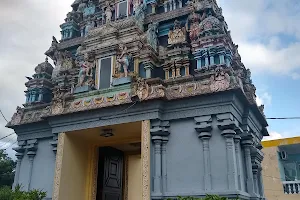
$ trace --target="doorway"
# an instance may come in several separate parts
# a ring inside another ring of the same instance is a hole
[[[100,147],[99,150],[98,171],[97,186],[97,200],[122,200],[123,196],[123,179],[124,157],[124,152],[120,150],[110,147]]]

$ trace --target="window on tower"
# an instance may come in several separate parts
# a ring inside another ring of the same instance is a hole
[[[113,70],[113,57],[107,57],[99,60],[98,78],[98,89],[103,89],[111,87],[112,78]]]
[[[118,3],[117,8],[117,18],[124,18],[128,16],[128,1],[126,0],[124,1],[120,1],[122,2]]]

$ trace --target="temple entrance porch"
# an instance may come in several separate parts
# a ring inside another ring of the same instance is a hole
[[[75,131],[59,134],[59,142],[57,151],[55,177],[53,192],[53,199],[62,200],[70,199],[75,200],[84,200],[133,200],[150,199],[150,177],[150,154],[149,150],[150,146],[150,130],[148,120],[141,122],[137,122]],[[149,189],[143,190],[143,186]]]

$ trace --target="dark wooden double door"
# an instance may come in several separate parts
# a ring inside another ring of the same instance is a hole
[[[122,196],[123,176],[124,155],[122,151],[116,149],[111,147],[101,147],[103,148],[99,148],[99,156],[98,171],[97,194],[97,200],[122,200]]]

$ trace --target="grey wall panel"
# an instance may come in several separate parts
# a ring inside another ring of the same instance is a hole
[[[29,159],[27,155],[25,154],[22,160],[20,169],[19,182],[20,183],[17,183],[21,185],[23,190],[27,190],[28,186],[29,174]]]
[[[170,132],[169,141],[167,144],[167,185],[167,192],[185,192],[200,191],[204,189],[203,182],[204,173],[203,168],[203,158],[202,145],[197,133],[194,128],[194,119],[185,119],[183,120],[175,120],[170,123]]]
[[[227,169],[226,146],[224,137],[221,135],[221,131],[218,128],[216,124],[216,120],[214,117],[212,126],[213,130],[211,131],[212,135],[209,142],[210,144],[210,158],[211,164],[212,184],[212,190],[217,191],[227,190],[227,184],[228,186],[227,179]]]
[[[47,192],[47,197],[51,197],[52,195],[53,182],[54,178],[55,164],[55,155],[53,151],[52,152],[53,147],[51,146],[49,142],[52,141],[52,138],[48,139],[44,139],[38,140],[38,147],[36,155],[34,159],[33,170],[32,176],[31,179],[31,189],[40,189],[46,192]]]

